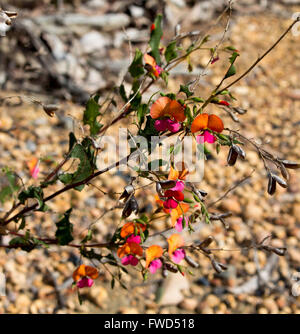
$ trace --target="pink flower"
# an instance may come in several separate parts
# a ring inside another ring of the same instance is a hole
[[[90,287],[94,284],[94,280],[90,278],[86,277],[81,278],[77,283],[76,286],[79,288]]]
[[[163,204],[164,208],[169,209],[173,209],[177,208],[178,204],[174,199],[170,198],[167,199],[167,200],[163,202]]]
[[[138,235],[131,234],[127,239],[126,242],[132,242],[140,244],[141,242],[141,237]]]
[[[177,264],[179,264],[180,263],[183,258],[184,260],[185,254],[185,253],[184,249],[177,249],[177,251],[176,249],[172,255],[172,260]]]
[[[138,263],[139,262],[137,258],[134,256],[130,254],[130,255],[125,256],[121,259],[121,263],[124,265],[129,265],[136,266]]]
[[[170,119],[163,119],[161,120],[156,120],[154,125],[157,131],[164,131],[168,130],[173,133],[175,133],[179,131],[180,127],[180,123],[172,120]]]
[[[150,269],[151,274],[154,274],[158,269],[162,267],[162,263],[160,259],[156,259],[154,260],[153,260],[149,266],[149,271]]]
[[[204,131],[204,133],[197,136],[196,135],[196,140],[198,144],[204,144],[205,142],[208,143],[214,143],[216,141],[216,137],[213,135],[208,131]]]
[[[184,182],[180,181],[177,181],[175,187],[171,188],[170,190],[174,191],[178,191],[182,192],[184,189]]]
[[[163,70],[160,66],[156,65],[155,68],[157,70],[158,74],[160,74],[164,71]]]
[[[175,229],[179,232],[181,232],[183,228],[183,217],[179,217],[181,218],[178,218],[176,223],[175,225]],[[184,217],[185,219],[185,223],[187,224],[189,220],[189,218],[188,217]]]
[[[40,161],[35,157],[31,159],[27,164],[28,168],[29,168],[30,174],[32,177],[32,178],[36,179],[38,176],[40,169],[39,170],[39,165]]]

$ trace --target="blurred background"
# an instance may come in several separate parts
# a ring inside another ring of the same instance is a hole
[[[188,241],[197,241],[211,235],[215,238],[214,247],[232,249],[216,253],[217,258],[228,265],[228,271],[216,275],[208,258],[193,255],[200,265],[190,276],[171,274],[164,281],[158,274],[145,283],[134,270],[123,278],[128,290],[122,289],[117,283],[113,291],[110,286],[110,273],[103,271],[93,288],[83,292],[86,301],[80,306],[71,287],[71,274],[81,260],[76,250],[64,248],[36,249],[28,253],[0,248],[0,271],[6,276],[6,297],[0,297],[0,313],[257,313],[300,313],[300,289],[297,282],[300,277],[300,171],[291,170],[288,190],[280,188],[272,198],[266,193],[267,177],[262,163],[256,153],[246,147],[247,158],[228,168],[226,161],[228,149],[224,147],[218,156],[213,151],[205,165],[205,175],[201,187],[208,191],[207,202],[211,203],[242,179],[255,171],[248,180],[211,208],[214,213],[231,211],[234,215],[227,219],[228,230],[219,222],[204,226],[192,235],[184,235]],[[180,23],[182,32],[199,31],[212,35],[207,47],[214,47],[223,34],[226,24],[226,17],[216,21],[227,5],[227,1],[219,0],[202,1],[182,0],[149,1],[111,0],[10,0],[0,2],[3,10],[18,11],[18,16],[4,38],[0,36],[0,167],[11,167],[27,185],[36,184],[49,172],[49,161],[60,161],[68,149],[68,132],[82,133],[77,121],[82,120],[83,106],[91,94],[98,92],[103,99],[122,80],[136,47],[146,50],[151,25],[157,13],[164,13],[164,32],[162,44],[166,45],[174,35],[175,26]],[[299,46],[300,34],[290,34],[244,79],[231,89],[237,100],[233,104],[248,111],[237,122],[216,106],[208,106],[208,112],[221,112],[226,127],[230,127],[261,143],[276,156],[300,161],[300,116],[298,112],[300,104],[300,55]],[[234,2],[230,25],[222,46],[234,45],[241,55],[236,63],[238,74],[243,72],[269,47],[292,22],[293,15],[300,11],[300,0],[240,0]],[[126,175],[115,172],[97,179],[93,184],[109,194],[104,196],[96,187],[86,187],[85,191],[64,193],[49,203],[50,211],[45,214],[37,212],[27,220],[34,235],[54,237],[55,221],[72,205],[73,211],[71,218],[77,242],[83,238],[90,223],[115,204],[128,180]],[[152,86],[145,96],[145,100],[160,88],[165,93],[178,91],[180,85],[193,80],[200,74],[210,58],[209,49],[192,55],[193,72],[188,72],[186,63],[182,63],[171,72],[168,88],[160,82]],[[228,55],[219,53],[220,60],[210,67],[206,75],[201,78],[197,94],[205,98],[223,76],[228,64]],[[107,241],[120,219],[121,210],[113,210],[95,225],[95,241]],[[254,241],[258,242],[272,234],[271,246],[288,248],[287,254],[282,258],[262,251],[243,249]],[[153,188],[136,193],[142,212],[149,213],[156,209]],[[31,180],[27,164],[34,157],[41,159],[40,180]],[[38,104],[31,103],[33,99],[48,104],[59,104],[60,108],[55,117],[49,118]],[[12,203],[1,198],[0,211],[8,211]],[[168,226],[169,222],[155,221],[152,228],[159,230]],[[118,108],[114,107],[107,116],[107,122],[117,114]],[[10,236],[1,235],[2,244],[9,243]],[[130,78],[125,77],[125,89],[130,88]],[[0,189],[5,188],[5,178],[1,176]],[[128,126],[132,121],[128,117],[121,126]],[[118,129],[118,125],[107,132],[112,135]],[[7,99],[2,98],[20,95],[24,96]],[[53,186],[49,191],[57,190],[59,186]]]

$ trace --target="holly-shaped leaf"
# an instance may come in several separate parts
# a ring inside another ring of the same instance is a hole
[[[58,244],[61,245],[66,245],[73,240],[72,231],[73,233],[73,225],[69,220],[72,209],[71,207],[69,210],[68,210],[64,213],[64,217],[58,222],[56,223],[57,229],[55,235],[58,241]]]
[[[129,68],[129,72],[133,78],[138,78],[142,75],[144,74],[143,59],[143,55],[141,51],[137,48],[135,52],[135,56]]]
[[[154,23],[154,28],[151,33],[150,40],[149,44],[151,48],[151,53],[152,55],[155,59],[157,64],[160,65],[161,61],[160,56],[159,45],[160,47],[160,41],[163,34],[161,25],[162,19],[162,15],[158,15],[155,20]]]
[[[97,135],[103,125],[98,122],[97,118],[100,114],[99,110],[100,108],[99,103],[98,105],[99,95],[90,98],[88,102],[87,103],[86,108],[84,112],[83,118],[83,122],[85,125],[89,125],[90,129],[90,135],[93,136]]]
[[[46,204],[44,202],[44,196],[43,191],[41,187],[37,187],[31,186],[30,187],[24,190],[19,194],[18,198],[21,203],[21,204],[25,204],[25,201],[30,198],[33,198],[37,200],[39,205],[37,212],[38,211],[46,211],[48,208]]]
[[[80,144],[76,144],[72,150],[71,154],[71,158],[78,158],[80,161],[79,165],[75,173],[65,173],[59,176],[59,180],[65,184],[70,184],[80,182],[84,180],[88,177],[93,173],[93,166],[91,162],[91,158],[87,153],[87,152],[84,147]]]
[[[176,41],[174,41],[170,43],[167,47],[165,53],[165,58],[167,62],[169,62],[177,57],[176,45]]]

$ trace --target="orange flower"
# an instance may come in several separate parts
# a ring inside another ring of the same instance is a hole
[[[180,217],[189,210],[190,206],[186,203],[181,202],[176,208],[171,210],[170,215],[171,217],[172,227],[174,227],[176,223],[178,218]]]
[[[137,229],[138,234],[140,233],[140,229],[144,232],[146,229],[146,225],[139,223],[127,222],[129,223],[124,224],[124,225],[121,230],[120,235],[122,238],[126,238],[127,236],[135,233],[135,229]]]
[[[185,167],[183,162],[182,165],[181,171],[174,169],[171,165],[169,174],[168,176],[168,180],[185,180],[187,174],[189,173],[187,169]]]
[[[150,264],[154,259],[159,258],[163,255],[163,251],[162,247],[161,247],[157,245],[151,245],[146,251],[146,268],[148,268]]]
[[[30,174],[35,180],[38,176],[39,170],[39,160],[35,157],[33,158],[28,162],[27,163],[28,169],[29,167]]]
[[[182,202],[174,209],[165,209],[163,205],[164,201],[160,199],[158,195],[155,195],[155,199],[157,204],[162,207],[165,213],[170,214],[171,219],[172,227],[174,227],[176,223],[178,218],[180,217],[189,210],[190,207],[189,204]]]
[[[152,105],[150,112],[151,118],[155,119],[163,117],[167,117],[174,118],[175,120],[179,122],[183,122],[184,121],[186,117],[184,113],[184,108],[180,103],[175,100],[171,100],[170,98],[165,96],[166,97],[161,97],[155,101]]]
[[[147,54],[145,54],[144,57],[144,61],[146,65],[145,67],[151,72],[153,73],[156,78],[158,78],[160,74],[163,70],[160,66],[158,66],[154,58],[151,56]]]
[[[85,277],[90,277],[91,279],[95,279],[97,278],[99,274],[97,269],[91,266],[87,266],[83,264],[82,263],[73,273],[73,279],[76,283],[80,278]]]
[[[141,256],[143,255],[143,251],[142,247],[138,244],[134,242],[128,242],[130,243],[126,243],[120,247],[119,248],[117,252],[118,257],[122,258],[126,255],[131,254],[133,254]]]
[[[205,113],[197,116],[193,121],[191,127],[191,132],[193,133],[197,132],[201,130],[209,129],[215,132],[221,133],[224,129],[224,125],[222,121],[218,116],[214,115],[209,115]]]
[[[181,235],[177,234],[172,234],[167,240],[169,246],[168,248],[168,252],[171,257],[172,255],[176,250],[184,245],[184,241]]]

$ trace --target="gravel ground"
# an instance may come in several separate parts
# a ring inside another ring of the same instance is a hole
[[[236,182],[255,171],[250,179],[212,208],[214,212],[233,211],[233,216],[227,219],[230,228],[226,231],[220,222],[204,225],[189,238],[200,240],[210,235],[215,238],[214,246],[232,250],[217,252],[217,258],[228,265],[228,270],[221,274],[215,274],[207,257],[196,258],[200,265],[189,277],[171,273],[165,281],[161,281],[160,276],[155,276],[144,285],[134,270],[123,278],[128,287],[127,291],[117,286],[111,291],[109,272],[102,272],[94,287],[83,293],[87,300],[80,306],[76,295],[72,290],[70,277],[80,259],[73,249],[64,248],[36,249],[29,253],[18,250],[5,250],[0,248],[0,267],[6,276],[6,297],[0,297],[0,313],[200,313],[300,313],[300,299],[297,294],[296,278],[300,271],[300,194],[299,171],[291,169],[289,189],[279,189],[272,198],[266,193],[267,177],[262,163],[256,153],[246,146],[247,158],[232,167],[226,166],[227,148],[223,149],[219,155],[214,154],[205,164],[205,175],[202,187],[208,191],[207,203],[215,200]],[[299,37],[290,35],[245,79],[232,90],[237,99],[236,105],[246,109],[247,113],[236,124],[225,112],[223,117],[227,127],[240,130],[246,136],[264,142],[267,149],[277,156],[300,161],[300,115],[297,111],[300,105],[299,77],[300,67]],[[82,107],[68,101],[61,102],[61,108],[56,117],[48,118],[39,107],[28,103],[19,103],[18,99],[11,99],[0,106],[0,130],[16,127],[10,134],[0,131],[0,165],[10,167],[17,171],[27,185],[38,182],[29,178],[26,163],[33,157],[47,157],[48,161],[41,162],[41,177],[47,174],[50,159],[59,160],[68,149],[68,132],[74,129],[79,134],[81,130],[77,125],[82,116]],[[73,191],[59,196],[49,203],[50,213],[42,214],[37,212],[32,215],[29,225],[38,236],[54,236],[55,231],[54,220],[73,205],[72,219],[75,235],[82,238],[90,222],[116,203],[117,195],[113,192],[121,192],[127,181],[115,172],[108,177],[98,177],[94,184],[110,194],[105,196],[95,188],[89,186],[82,192]],[[258,11],[255,16],[240,12],[234,17],[228,36],[224,42],[236,46],[241,54],[238,63],[238,72],[242,73],[290,24],[292,13],[300,11],[297,6],[289,6],[283,11]],[[120,218],[120,210],[114,210],[106,215],[104,219],[95,225],[95,241],[101,242],[107,240]],[[280,257],[262,251],[241,249],[254,240],[259,241],[272,233],[271,245],[278,247],[288,247],[287,255]],[[226,65],[227,56],[214,65],[212,72],[205,78],[206,84],[200,84],[199,91],[203,97],[219,81]],[[124,48],[108,43],[105,51],[115,63],[128,57],[128,44],[126,40],[121,43]],[[155,206],[153,195],[154,189],[138,191],[137,198],[141,205],[149,202],[150,207],[145,205],[145,210]],[[194,74],[189,77],[177,72],[170,80],[168,91],[177,90],[179,83],[190,81]],[[205,66],[209,58],[209,53],[193,56],[199,67]],[[52,97],[41,91],[39,95],[28,93],[27,87],[24,94],[37,96],[43,101],[52,103]],[[196,21],[182,24],[184,28],[197,29],[203,24]],[[1,97],[22,94],[12,88],[1,92]],[[112,73],[102,88],[104,92],[110,81],[118,78]],[[165,222],[156,221],[153,228],[159,229],[166,226]],[[223,31],[218,27],[212,31],[217,35]],[[9,203],[5,203],[0,209],[9,210]],[[166,33],[166,39],[172,30],[170,26]],[[2,242],[7,241],[9,236],[2,236]],[[185,10],[188,14],[192,9],[188,6]],[[162,298],[157,301],[158,290]],[[209,106],[210,111],[216,110],[214,106]],[[124,125],[128,125],[131,120],[125,120]],[[115,126],[109,133],[117,131]]]

